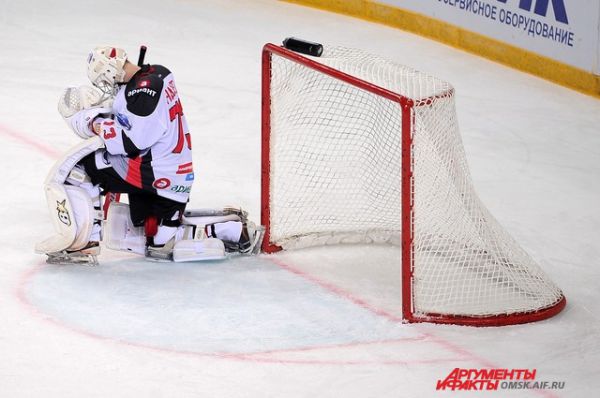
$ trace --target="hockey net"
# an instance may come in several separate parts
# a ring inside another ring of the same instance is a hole
[[[439,79],[358,50],[326,46],[320,58],[305,56],[268,43],[263,52],[262,222],[267,228],[262,249],[267,252],[319,245],[346,243],[386,243],[400,246],[402,251],[402,309],[405,320],[478,325],[500,325],[527,322],[547,318],[559,312],[566,302],[561,290],[546,276],[535,262],[499,224],[480,201],[473,188],[456,118],[453,87]]]

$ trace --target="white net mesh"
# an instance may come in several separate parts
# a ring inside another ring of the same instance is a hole
[[[400,104],[273,53],[271,64],[270,203],[270,242],[286,249],[339,242],[386,242],[399,245],[401,232],[401,168],[402,116]],[[479,200],[473,189],[455,115],[453,88],[446,82],[358,50],[326,47],[322,57],[312,60],[414,100],[411,129],[413,135],[414,213],[413,249],[414,267],[412,298],[415,316],[430,314],[475,317],[486,317],[536,311],[554,306],[563,298],[562,293],[543,273],[539,267],[499,225]]]

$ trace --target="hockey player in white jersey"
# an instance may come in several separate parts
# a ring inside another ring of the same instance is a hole
[[[97,89],[85,86],[67,88],[59,101],[59,111],[72,130],[87,141],[72,150],[59,161],[46,180],[46,196],[58,234],[37,245],[36,250],[47,254],[51,263],[96,261],[102,232],[109,248],[139,253],[155,259],[190,261],[223,257],[225,251],[250,252],[255,249],[260,233],[247,219],[247,213],[235,208],[193,211],[184,217],[194,178],[191,137],[173,74],[165,66],[157,65],[136,65],[129,61],[124,50],[113,47],[97,47],[88,56],[88,78]],[[128,194],[129,204],[112,203],[103,232],[99,198],[108,192]]]

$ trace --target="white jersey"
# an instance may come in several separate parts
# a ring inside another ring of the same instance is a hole
[[[194,178],[191,147],[191,138],[172,73],[161,65],[145,65],[131,79],[126,85],[121,86],[115,97],[110,118],[96,119],[101,122],[101,130],[99,134],[106,146],[106,151],[103,155],[106,162],[128,183],[139,188],[185,204],[188,200]]]

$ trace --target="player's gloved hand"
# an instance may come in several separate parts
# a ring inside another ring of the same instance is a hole
[[[98,108],[84,109],[65,119],[75,134],[84,139],[86,139],[98,134],[94,130],[94,120],[100,117],[109,115],[111,111],[111,108],[96,107]]]
[[[95,135],[99,135],[101,133],[102,129],[102,121],[105,119],[98,117],[92,121],[92,130]]]

